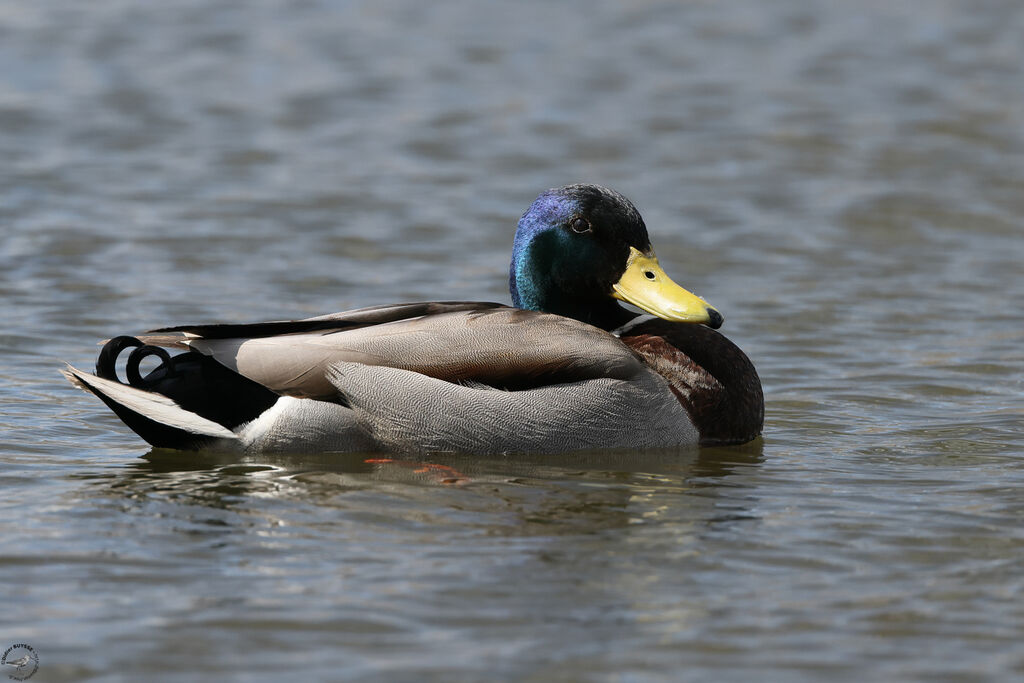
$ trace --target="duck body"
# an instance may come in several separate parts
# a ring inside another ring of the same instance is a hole
[[[520,220],[510,271],[513,306],[481,302],[436,302],[380,306],[296,321],[171,327],[106,342],[93,375],[68,366],[63,372],[76,385],[98,396],[131,428],[153,446],[180,449],[212,448],[245,451],[336,451],[538,453],[603,449],[642,449],[745,442],[759,435],[763,419],[763,397],[755,369],[742,351],[715,330],[722,317],[706,303],[671,282],[658,267],[638,213],[624,197],[596,185],[577,185],[544,192]],[[143,378],[138,366],[147,356],[159,356],[161,364]],[[618,300],[630,301],[659,317],[638,315],[619,306]],[[117,375],[117,357],[129,348],[125,383]]]

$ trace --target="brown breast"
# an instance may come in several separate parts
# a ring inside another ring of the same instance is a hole
[[[681,404],[686,408],[701,436],[701,445],[714,445],[744,443],[759,435],[763,424],[764,403],[760,382],[753,365],[744,353],[723,335],[702,325],[676,323],[660,320],[651,320],[636,326],[621,337],[621,341],[639,354],[650,367],[666,378]]]

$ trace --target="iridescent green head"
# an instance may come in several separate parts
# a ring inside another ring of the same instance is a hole
[[[619,193],[596,185],[578,184],[546,191],[537,198],[519,221],[510,268],[510,289],[514,305],[521,308],[548,312],[570,317],[608,329],[619,326],[636,316],[619,305],[617,300],[627,301],[659,317],[673,321],[703,323],[715,328],[721,325],[722,317],[713,307],[671,281],[658,264],[643,219],[630,201]]]

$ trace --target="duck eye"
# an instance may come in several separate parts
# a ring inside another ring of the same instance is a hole
[[[570,228],[577,233],[585,233],[591,231],[591,225],[585,218],[577,217],[571,221]]]

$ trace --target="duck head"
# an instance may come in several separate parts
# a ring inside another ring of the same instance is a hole
[[[543,311],[577,319],[609,330],[620,326],[637,316],[617,303],[624,300],[662,319],[679,322],[702,323],[714,328],[720,327],[723,319],[716,309],[672,281],[659,265],[640,214],[629,200],[617,192],[592,184],[576,184],[546,191],[535,200],[519,221],[510,268],[510,289],[514,306],[525,309]]]

